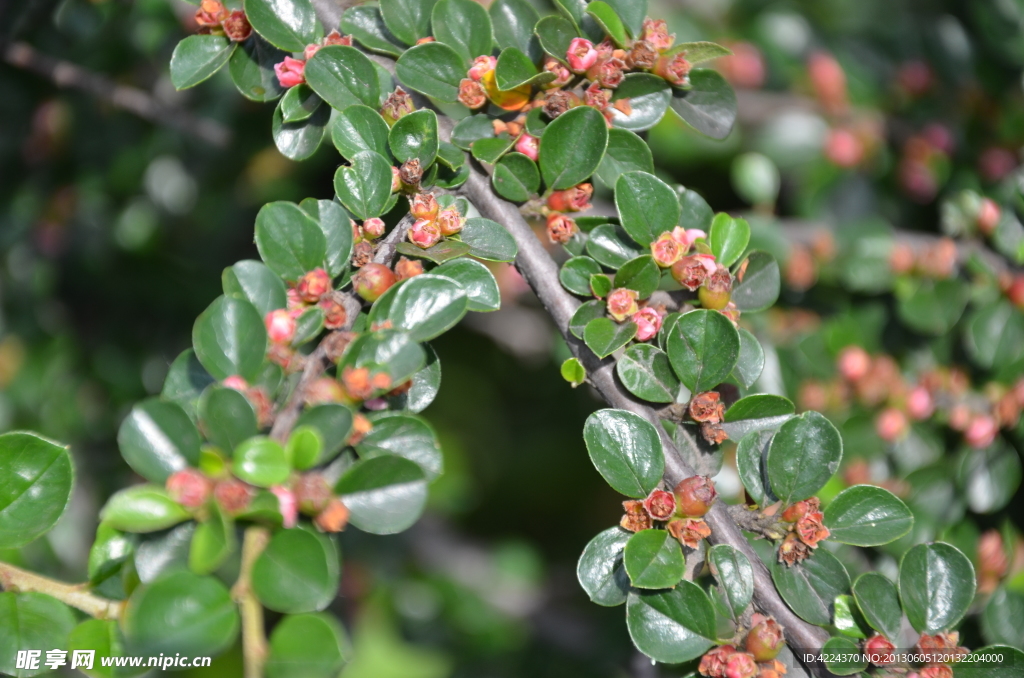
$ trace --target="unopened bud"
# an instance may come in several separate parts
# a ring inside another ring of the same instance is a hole
[[[233,515],[243,511],[249,506],[253,492],[252,488],[241,480],[234,478],[230,478],[217,483],[213,492],[214,498],[218,505],[229,515]]]
[[[551,57],[547,57],[544,66],[544,70],[555,74],[555,79],[543,85],[543,89],[552,89],[559,88],[569,83],[572,79],[572,72],[558,60]]]
[[[603,89],[598,82],[593,82],[584,92],[583,101],[585,105],[593,107],[600,111],[604,111],[609,106],[611,97],[611,90]]]
[[[430,193],[422,192],[414,195],[410,204],[410,213],[417,219],[424,220],[434,220],[438,214],[439,206],[434,195]]]
[[[675,34],[668,34],[667,23],[663,20],[654,20],[647,17],[643,23],[642,39],[650,44],[653,49],[659,52],[665,51],[671,47],[675,39]]]
[[[439,226],[433,221],[425,219],[418,219],[410,228],[408,232],[408,238],[410,242],[423,249],[427,249],[437,244],[440,240],[442,236]]]
[[[674,488],[678,513],[683,516],[694,517],[702,517],[710,510],[717,498],[718,494],[710,477],[697,475],[683,480]]]
[[[452,236],[462,231],[466,218],[462,216],[457,207],[451,206],[439,211],[436,218],[436,223],[440,231],[443,236]]]
[[[745,643],[746,651],[751,654],[756,662],[767,662],[776,658],[785,643],[782,628],[774,619],[766,618],[753,626],[747,636]]]
[[[918,420],[923,420],[928,418],[934,413],[935,407],[933,399],[928,389],[923,386],[916,386],[910,392],[907,399],[907,406],[908,412],[913,419]]]
[[[905,415],[899,410],[891,407],[885,409],[876,416],[875,423],[875,430],[879,437],[884,441],[889,442],[893,442],[904,437],[909,430],[909,424]]]
[[[293,492],[300,511],[308,515],[316,515],[325,509],[333,497],[331,488],[323,476],[317,473],[309,473],[299,476],[293,486]]]
[[[656,336],[660,330],[663,322],[662,314],[654,308],[648,306],[640,309],[632,316],[631,321],[637,324],[638,328],[637,332],[634,338],[640,342],[648,341]]]
[[[286,55],[282,61],[274,65],[274,70],[280,84],[283,88],[290,88],[305,83],[304,72],[305,61],[294,58]]]
[[[358,295],[365,300],[372,303],[382,296],[396,281],[395,275],[387,266],[377,263],[367,263],[353,277],[353,288]]]
[[[893,654],[896,646],[884,636],[877,633],[864,641],[863,648],[869,662],[877,666],[885,666],[895,662],[895,658]]]
[[[231,388],[235,390],[243,391],[247,390],[249,386],[247,381],[239,375],[233,375],[226,378],[222,381],[222,385],[227,388]]]
[[[470,109],[475,110],[483,107],[487,102],[487,95],[483,85],[473,79],[465,78],[460,81],[457,98],[458,102]]]
[[[623,322],[638,311],[637,299],[639,295],[636,291],[626,288],[618,288],[609,293],[607,300],[607,309],[610,316],[617,322]]]
[[[520,153],[526,156],[535,162],[539,159],[539,139],[529,134],[522,134],[518,139],[515,145],[515,150]]]
[[[370,239],[376,239],[382,236],[385,232],[386,227],[384,221],[378,217],[373,217],[363,222],[362,227],[362,232],[364,236]]]
[[[200,507],[209,499],[213,486],[213,482],[197,469],[187,468],[169,475],[166,482],[166,489],[170,497],[176,502],[187,508],[194,509]]]
[[[839,371],[842,377],[848,381],[853,382],[859,381],[867,375],[871,365],[871,359],[867,352],[862,348],[855,345],[845,347],[840,353],[837,362]]]
[[[241,42],[246,40],[252,35],[252,28],[244,12],[240,10],[235,10],[222,22],[222,27],[227,37],[234,42]]]
[[[328,295],[321,299],[318,305],[324,314],[324,328],[328,330],[337,330],[345,327],[348,320],[348,314],[344,305],[336,298],[332,295]]]
[[[391,192],[394,193],[400,191],[402,187],[401,173],[398,167],[391,166],[392,176],[392,181]]]
[[[392,126],[397,120],[414,111],[415,107],[409,94],[399,87],[386,98],[380,112],[389,126]]]
[[[993,417],[986,414],[980,414],[973,417],[964,432],[964,438],[968,445],[977,449],[982,449],[987,447],[993,443],[998,432],[998,425]]]
[[[424,270],[422,262],[418,260],[411,260],[402,256],[395,265],[395,272],[397,280],[402,280],[422,274]]]
[[[325,294],[331,290],[332,281],[330,276],[323,268],[318,268],[308,272],[300,278],[296,285],[296,289],[301,299],[308,303],[316,303]]]
[[[325,509],[314,518],[314,524],[322,531],[328,533],[335,533],[343,531],[348,522],[350,513],[348,508],[337,498],[333,498],[329,503]]]
[[[286,345],[291,343],[295,336],[297,324],[295,319],[290,312],[284,309],[277,309],[266,314],[264,319],[268,338],[272,343]]]

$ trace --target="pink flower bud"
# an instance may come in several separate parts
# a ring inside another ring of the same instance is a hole
[[[586,39],[577,37],[572,40],[567,51],[567,60],[569,68],[574,72],[578,74],[584,73],[592,67],[596,62],[598,58],[598,53],[592,42]]]
[[[443,236],[452,236],[460,232],[465,224],[466,218],[462,216],[457,207],[451,206],[439,211],[435,221]]]
[[[334,533],[342,531],[348,522],[350,511],[339,499],[333,498],[325,509],[315,517],[314,522],[318,529],[324,532],[330,533]]]
[[[707,233],[700,229],[685,229],[681,227],[675,227],[671,233],[672,238],[681,244],[684,249],[684,253],[689,250],[698,239],[707,239]]]
[[[282,62],[275,64],[274,69],[280,84],[283,87],[288,88],[305,83],[304,74],[305,61],[286,56]]]
[[[277,309],[266,314],[265,319],[265,324],[269,340],[276,344],[290,344],[295,335],[297,325],[296,321],[288,311],[284,309]]]
[[[614,290],[608,295],[607,302],[607,307],[609,315],[616,321],[621,323],[638,311],[638,305],[637,303],[638,293],[634,290],[626,288],[619,288]]]
[[[308,303],[316,303],[325,294],[330,291],[332,282],[331,277],[323,268],[318,268],[308,272],[300,278],[296,285],[296,289],[301,299]]]
[[[870,368],[871,358],[864,349],[858,346],[852,345],[844,348],[840,353],[838,360],[838,369],[843,378],[848,381],[855,382],[866,376]]]
[[[989,198],[983,198],[980,205],[976,219],[979,230],[986,235],[991,235],[995,230],[1001,218],[1001,211],[998,205],[994,201]]]
[[[324,313],[324,328],[330,330],[336,330],[344,327],[348,319],[348,314],[344,305],[331,295],[323,297],[318,303],[318,305]]]
[[[685,52],[678,52],[671,55],[665,55],[658,58],[653,69],[653,73],[663,78],[674,86],[686,86],[689,82],[688,76],[692,67],[691,63],[685,58]]]
[[[487,95],[483,86],[478,82],[469,78],[465,78],[460,81],[458,96],[458,101],[468,108],[474,110],[483,107],[487,102]]]
[[[229,12],[225,6],[218,0],[203,0],[195,14],[195,19],[198,25],[205,28],[212,28],[217,26],[229,17]]]
[[[652,256],[655,262],[659,267],[668,268],[677,262],[683,255],[688,246],[684,246],[668,232],[663,232],[655,241],[651,243]]]
[[[227,37],[234,42],[242,42],[249,38],[252,33],[252,28],[244,12],[240,10],[235,10],[222,23],[222,27]]]
[[[272,493],[278,498],[278,507],[283,519],[283,527],[287,529],[295,527],[298,521],[298,505],[294,493],[289,489],[280,485],[269,488]]]
[[[662,20],[653,20],[648,18],[643,21],[643,29],[642,38],[651,45],[653,49],[660,52],[669,49],[674,42],[675,35],[668,33],[666,21]]]
[[[321,377],[310,383],[304,397],[305,404],[310,406],[315,405],[322,404],[344,402],[346,394],[339,383],[335,379],[328,377]]]
[[[539,156],[539,139],[525,133],[520,136],[515,145],[515,150],[536,162]]]
[[[928,390],[922,386],[916,386],[910,391],[907,401],[907,406],[908,412],[913,419],[918,420],[922,420],[926,419],[932,415],[935,409],[933,398]]]
[[[642,342],[647,341],[655,337],[661,329],[663,318],[654,308],[648,307],[644,307],[632,315],[632,321],[638,325],[638,329],[635,339]]]
[[[683,257],[671,266],[671,275],[680,285],[691,291],[696,291],[708,277],[717,271],[717,263],[712,255],[702,254],[695,254]]]
[[[239,375],[232,375],[222,380],[222,385],[225,387],[240,391],[244,391],[248,389],[249,386],[247,381]]]
[[[496,58],[492,56],[479,56],[474,61],[467,74],[470,79],[479,82],[488,73],[495,70],[496,66]]]
[[[970,421],[964,433],[965,441],[971,446],[978,449],[985,448],[992,444],[998,432],[998,426],[994,418],[988,415],[975,415]]]
[[[441,238],[441,232],[439,226],[433,221],[425,219],[418,219],[409,230],[408,235],[409,241],[422,249],[426,249],[431,247],[438,243]]]
[[[624,77],[624,70],[626,66],[622,60],[617,58],[610,58],[600,63],[597,70],[596,78],[603,88],[616,88],[622,81]]]
[[[381,237],[385,231],[385,224],[383,220],[377,217],[367,219],[362,225],[362,231],[365,236],[370,239],[375,239]]]
[[[901,411],[894,408],[886,408],[876,417],[875,424],[876,431],[880,438],[887,442],[893,442],[903,437],[909,429],[909,427],[906,417]]]
[[[555,79],[543,85],[543,89],[554,89],[559,88],[570,82],[572,78],[572,72],[564,65],[559,61],[551,57],[547,57],[544,66],[544,70],[555,74]]]
[[[600,111],[604,111],[609,106],[611,94],[611,90],[603,89],[598,82],[592,82],[590,86],[584,91],[584,104],[596,108]]]
[[[317,53],[322,46],[317,43],[311,43],[304,48],[303,55],[304,60],[308,61],[310,59]]]
[[[166,482],[166,489],[171,499],[187,508],[194,509],[203,505],[210,498],[213,488],[213,482],[197,469],[187,468],[169,475]]]
[[[808,62],[808,72],[815,94],[825,109],[830,112],[839,112],[845,109],[847,104],[847,94],[845,73],[842,67],[832,55],[822,52],[813,53]]]

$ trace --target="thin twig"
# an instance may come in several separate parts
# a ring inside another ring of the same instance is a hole
[[[262,605],[253,592],[251,584],[252,570],[256,560],[270,540],[270,533],[267,528],[255,525],[246,528],[243,541],[241,567],[239,576],[231,591],[234,600],[241,610],[244,669],[245,678],[263,678],[263,669],[268,653]]]
[[[33,72],[48,78],[60,87],[81,90],[116,107],[127,111],[147,120],[174,128],[221,148],[226,147],[231,139],[231,131],[219,122],[197,116],[159,101],[147,92],[133,87],[121,85],[104,76],[85,69],[73,63],[57,59],[42,53],[24,42],[13,42],[3,49],[4,60],[10,65]]]
[[[16,592],[36,592],[46,594],[97,619],[120,619],[125,602],[111,600],[97,596],[89,592],[87,584],[69,584],[51,579],[22,569],[7,563],[0,562],[0,587],[7,591]]]

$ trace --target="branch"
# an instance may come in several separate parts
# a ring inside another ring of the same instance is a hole
[[[186,111],[168,106],[143,90],[118,84],[104,76],[85,69],[72,63],[54,58],[39,52],[25,42],[14,42],[3,48],[3,58],[10,65],[30,71],[48,78],[60,87],[81,90],[116,107],[127,111],[147,120],[168,126],[191,135],[220,148],[226,147],[231,140],[231,131],[219,122],[198,117]]]
[[[7,563],[0,562],[0,587],[7,591],[18,592],[36,592],[48,595],[97,619],[120,619],[125,602],[111,600],[97,596],[89,592],[87,584],[67,584],[22,569]]]
[[[241,567],[239,576],[231,591],[234,601],[239,605],[242,623],[243,651],[245,678],[263,678],[263,668],[268,652],[262,605],[256,597],[251,587],[252,570],[255,562],[270,540],[270,532],[265,527],[251,526],[245,529],[242,551]]]

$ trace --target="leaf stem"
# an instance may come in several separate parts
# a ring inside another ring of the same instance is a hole
[[[69,584],[27,571],[7,563],[0,562],[0,587],[9,592],[36,592],[48,595],[97,619],[120,619],[125,603],[121,601],[110,600],[90,593],[87,584]]]
[[[241,568],[239,576],[231,591],[233,598],[240,608],[242,627],[244,670],[245,678],[263,678],[263,669],[268,653],[267,641],[265,633],[263,607],[252,590],[251,581],[252,570],[255,562],[270,540],[270,530],[260,526],[250,526],[245,530],[243,542]]]

